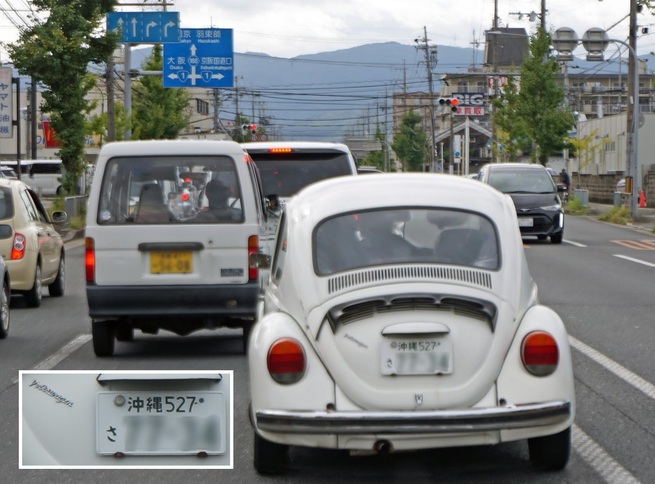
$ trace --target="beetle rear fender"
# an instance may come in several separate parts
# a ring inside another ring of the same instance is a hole
[[[574,377],[568,335],[561,319],[552,309],[540,305],[536,305],[529,309],[518,326],[498,379],[498,395],[499,403],[509,405],[557,400],[563,400],[572,402],[572,414],[567,426],[573,422],[575,407]],[[554,372],[546,376],[536,376],[528,372],[522,363],[521,352],[522,343],[525,337],[533,331],[543,331],[548,333],[556,340],[559,356],[557,367]]]
[[[253,415],[261,409],[325,410],[329,405],[334,405],[336,400],[334,383],[332,379],[319,358],[306,334],[291,316],[285,313],[270,313],[255,325],[252,331],[249,342],[248,357],[251,385],[252,409]],[[267,359],[270,347],[276,341],[283,338],[292,338],[299,342],[304,350],[305,363],[305,372],[298,382],[285,384],[276,382],[268,372]]]

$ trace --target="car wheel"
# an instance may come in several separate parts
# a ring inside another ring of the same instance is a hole
[[[288,463],[288,456],[289,446],[281,444],[274,443],[266,440],[261,437],[255,432],[254,441],[254,466],[257,472],[261,474],[278,474],[282,473],[287,469]]]
[[[115,327],[115,336],[117,341],[126,342],[132,341],[134,338],[134,329],[129,323],[125,322],[118,322]]]
[[[570,456],[571,438],[571,428],[569,427],[563,431],[553,435],[528,439],[529,453],[530,459],[534,466],[540,469],[552,471],[563,469],[567,464]]]
[[[112,356],[114,352],[115,342],[115,321],[92,321],[92,327],[93,347],[95,354],[99,357]]]
[[[28,305],[31,307],[39,307],[41,304],[42,296],[42,292],[41,269],[38,263],[35,270],[34,283],[32,289],[31,289],[25,293]]]
[[[545,235],[540,235],[536,238],[541,241],[542,240],[546,240],[547,238],[547,236]]]
[[[10,290],[8,284],[3,280],[2,287],[2,292],[0,296],[0,339],[7,338],[10,324],[10,311],[9,307],[10,301]]]
[[[556,244],[561,244],[563,239],[563,233],[560,232],[560,233],[552,235],[550,238],[551,239],[551,243]]]
[[[50,296],[56,297],[60,297],[64,295],[65,291],[65,261],[63,253],[60,258],[59,266],[56,278],[48,287],[48,291]]]

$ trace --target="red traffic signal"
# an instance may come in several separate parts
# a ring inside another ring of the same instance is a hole
[[[257,125],[255,124],[243,124],[242,126],[242,130],[244,133],[244,134],[248,131],[249,131],[253,134],[256,134],[257,129]]]
[[[450,107],[452,112],[457,112],[458,99],[454,98],[441,98],[439,99],[439,103],[442,107],[443,106],[445,105]]]

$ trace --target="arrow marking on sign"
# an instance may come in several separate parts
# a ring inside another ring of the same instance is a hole
[[[132,37],[136,37],[137,33],[137,24],[138,22],[136,18],[132,18]]]
[[[164,27],[164,36],[167,37],[168,35],[168,29],[173,27],[176,25],[175,22],[168,22]]]
[[[157,26],[157,23],[153,21],[146,25],[146,37],[149,37],[150,35],[150,29],[153,27]]]

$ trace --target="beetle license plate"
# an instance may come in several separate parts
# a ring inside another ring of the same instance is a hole
[[[118,453],[129,455],[185,455],[203,452],[209,455],[219,455],[225,453],[227,433],[225,422],[225,407],[224,394],[220,392],[198,392],[176,391],[159,392],[145,391],[128,391],[124,392],[101,392],[97,394],[96,427],[96,449],[100,455],[114,455]]]
[[[192,273],[192,253],[189,251],[178,252],[170,251],[155,251],[150,253],[150,272],[153,274],[167,274]]]
[[[406,339],[395,339],[382,342],[380,347],[381,363],[381,374],[386,375],[422,375],[449,374],[453,372],[453,351],[452,342],[446,339],[422,339],[418,340]]]

